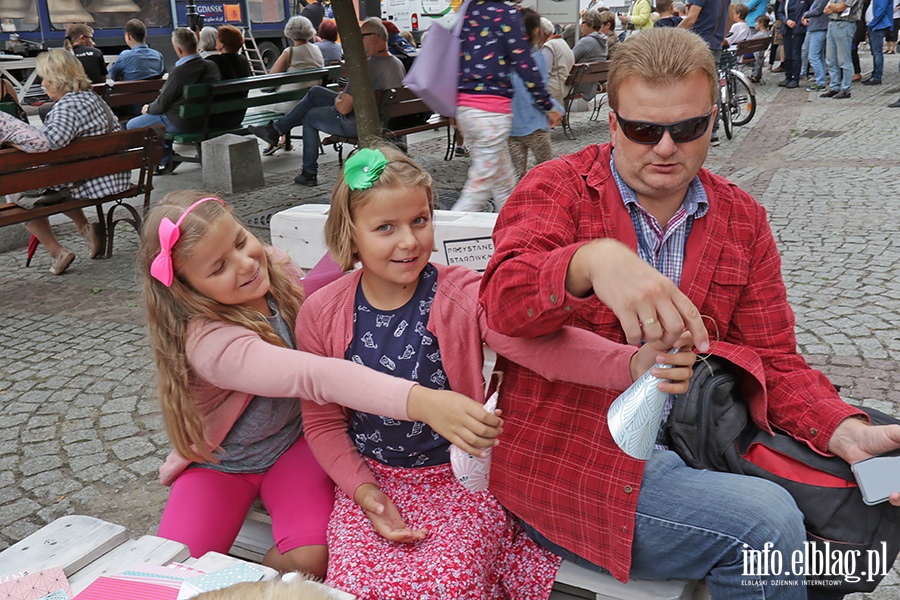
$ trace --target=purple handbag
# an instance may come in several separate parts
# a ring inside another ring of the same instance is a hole
[[[457,90],[460,49],[460,34],[465,16],[470,0],[466,0],[460,8],[457,21],[450,32],[435,22],[429,27],[426,38],[411,68],[403,80],[403,84],[415,93],[435,112],[446,117],[452,117],[456,115]]]

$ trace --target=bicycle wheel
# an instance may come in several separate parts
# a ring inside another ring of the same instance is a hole
[[[732,101],[733,97],[731,84],[726,81],[726,85],[720,87],[721,105],[720,109],[721,113],[722,122],[726,137],[730,140],[733,138],[732,113]]]
[[[741,126],[746,124],[752,120],[756,110],[756,98],[748,83],[741,77],[736,74],[734,80],[735,90],[732,102],[732,122],[734,126]]]

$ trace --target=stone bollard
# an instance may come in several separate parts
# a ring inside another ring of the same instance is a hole
[[[226,134],[221,136],[202,142],[202,179],[204,188],[212,192],[237,193],[263,187],[265,183],[257,139],[231,134]]]

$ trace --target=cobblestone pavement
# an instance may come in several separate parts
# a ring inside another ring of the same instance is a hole
[[[78,260],[62,278],[49,275],[47,254],[40,249],[31,268],[24,268],[24,248],[0,253],[0,543],[1,550],[63,514],[82,513],[122,523],[136,534],[153,533],[167,494],[156,481],[156,470],[167,450],[135,275],[136,235],[123,227],[116,237],[116,255],[109,260]],[[706,165],[749,191],[766,206],[783,256],[783,272],[798,321],[796,327],[801,352],[840,386],[844,397],[900,416],[900,338],[896,325],[900,320],[900,167],[896,159],[900,112],[885,107],[900,94],[896,56],[886,56],[884,86],[853,86],[851,100],[822,100],[817,94],[775,87],[776,75],[766,73],[768,84],[758,88],[759,111],[753,122],[711,151]],[[228,198],[244,218],[306,202],[325,202],[338,168],[332,156],[321,167],[319,188],[301,188],[290,181],[299,168],[299,151],[265,159],[267,187]],[[431,170],[443,190],[458,191],[464,182],[468,159],[442,160],[442,140],[432,137],[411,143],[411,154]],[[609,140],[604,110],[601,122],[588,122],[589,113],[575,113],[572,118],[578,139],[570,142],[557,130],[552,135],[557,153],[571,152],[588,143]],[[158,179],[157,197],[169,189],[200,186],[199,168],[186,164],[174,176]],[[895,568],[875,593],[853,599],[895,600],[900,599],[900,575]],[[58,228],[64,242],[83,255],[83,244],[68,223]],[[265,228],[253,229],[262,238],[269,236]]]

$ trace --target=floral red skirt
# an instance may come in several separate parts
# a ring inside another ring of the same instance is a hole
[[[384,493],[390,497],[411,529],[428,528],[429,534],[425,540],[412,544],[390,543],[377,533],[359,506],[342,491],[338,491],[328,530],[329,561],[327,583],[355,595],[361,600],[442,600],[547,599],[562,559],[537,545],[489,492],[469,492],[456,481],[449,464],[423,468],[397,468],[366,460]]]

